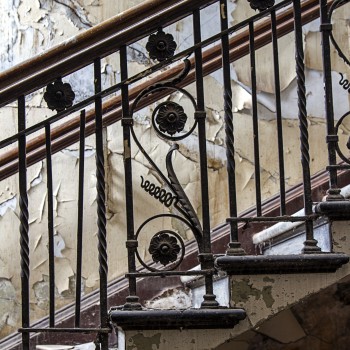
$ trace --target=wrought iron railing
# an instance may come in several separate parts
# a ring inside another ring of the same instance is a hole
[[[336,43],[332,33],[331,19],[334,9],[348,2],[343,0],[333,2],[330,9],[326,0],[320,0],[321,22],[329,160],[330,186],[326,202],[320,203],[314,213],[311,191],[310,161],[302,25],[317,17],[319,9],[316,1],[284,1],[272,7],[269,1],[251,1],[252,7],[262,12],[234,26],[229,26],[226,0],[214,1],[158,1],[156,7],[147,2],[138,10],[151,17],[138,20],[134,10],[129,12],[129,21],[114,29],[112,20],[106,27],[99,27],[99,41],[94,43],[91,34],[82,34],[76,45],[72,40],[66,52],[60,46],[43,57],[41,71],[34,72],[29,62],[2,74],[0,106],[4,106],[17,100],[18,118],[18,133],[0,141],[0,147],[4,155],[1,160],[2,180],[18,171],[19,181],[20,233],[22,298],[22,317],[23,349],[30,349],[30,333],[47,332],[76,332],[97,334],[97,341],[104,350],[108,349],[108,335],[110,331],[107,297],[108,263],[107,259],[106,190],[105,157],[103,141],[104,127],[121,120],[124,164],[126,223],[129,293],[122,308],[113,311],[114,322],[118,322],[123,312],[138,312],[142,309],[137,290],[138,278],[190,275],[204,276],[205,292],[199,314],[191,313],[183,322],[187,327],[205,309],[210,322],[215,322],[218,326],[232,326],[244,317],[244,310],[220,310],[213,291],[213,277],[217,272],[217,267],[236,272],[235,268],[226,264],[236,264],[245,255],[238,238],[238,223],[243,222],[247,224],[287,221],[299,221],[305,224],[306,238],[303,253],[316,256],[320,250],[313,236],[313,221],[320,215],[348,218],[348,202],[341,197],[337,181],[337,171],[350,168],[349,161],[340,149],[337,133],[348,112],[335,124],[333,115],[330,40],[348,65],[349,61]],[[79,140],[80,151],[78,203],[75,325],[70,328],[56,328],[53,192],[52,154]],[[206,119],[204,76],[222,67],[224,97],[223,102],[229,201],[227,215],[230,228],[230,243],[225,256],[215,261],[211,245],[211,232],[207,164]],[[30,312],[30,234],[28,204],[27,167],[42,158],[46,159],[47,175],[48,242],[50,299],[49,308],[49,327],[45,329],[31,327]],[[286,208],[286,186],[281,101],[278,38],[294,29],[302,174],[305,216],[296,217],[288,214]],[[262,194],[256,74],[256,50],[270,41],[272,44],[276,106],[280,209],[279,215],[269,217],[264,215]],[[230,63],[246,54],[250,56],[255,192],[255,216],[240,217],[237,204],[239,200],[236,185],[235,142]],[[81,297],[84,188],[84,153],[86,136],[95,134],[97,199],[97,216],[100,306],[100,326],[88,329],[81,326]],[[178,178],[173,159],[178,147],[177,142],[187,138],[194,134],[198,142],[201,213],[197,212]],[[166,101],[158,103],[151,114],[150,120],[156,136],[172,144],[162,165],[155,162],[134,130],[135,112],[175,92],[179,92],[189,100],[191,115],[178,102]],[[160,180],[161,186],[153,183],[145,176],[141,178],[141,188],[170,211],[158,213],[136,224],[134,205],[135,195],[133,189],[137,180],[133,178],[132,161],[132,148],[137,148]],[[181,222],[192,234],[198,247],[199,270],[189,271],[181,268],[186,249],[184,239],[173,228],[161,228],[152,233],[146,248],[153,261],[145,261],[139,250],[140,237],[156,219],[169,219]],[[127,45],[150,34],[146,47],[151,59],[160,62],[131,78],[128,74]],[[75,94],[70,85],[64,81],[67,74],[78,71],[89,64],[93,65],[94,94],[86,99],[74,104]],[[26,118],[27,109],[26,96],[47,85],[44,97],[48,107],[58,113],[34,125],[27,127]],[[194,44],[182,52],[175,53],[177,45],[172,35],[166,32],[166,26],[190,15],[192,19]],[[102,89],[101,58],[118,51],[120,62],[121,82]],[[215,3],[220,9],[220,30],[210,38],[201,40],[201,8]],[[336,266],[347,261],[347,257],[328,255],[337,259]],[[195,93],[190,93],[184,86],[195,81]],[[320,266],[323,271],[333,270],[335,266],[327,263]],[[258,272],[259,267],[254,265],[241,271]],[[281,268],[272,267],[273,272],[287,270],[285,262]],[[337,165],[337,154],[345,162],[341,165]],[[342,74],[341,86],[349,88]],[[20,80],[15,73],[19,70],[24,72]],[[325,261],[324,254],[321,260],[313,259],[313,264]],[[160,74],[161,69],[169,66],[170,70]],[[167,317],[179,317],[175,313],[168,313]],[[140,319],[138,326],[148,328]],[[80,117],[69,118],[79,111]],[[223,319],[222,323],[217,319],[218,313]],[[176,321],[168,327],[178,326]],[[147,81],[142,81],[146,77],[153,77]],[[56,127],[62,120],[67,122]],[[265,264],[261,270],[268,271]],[[210,309],[216,312],[210,315]]]

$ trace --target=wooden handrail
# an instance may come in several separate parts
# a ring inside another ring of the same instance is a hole
[[[12,68],[0,73],[0,107],[12,102],[19,96],[28,94],[52,82],[55,78],[65,76],[90,64],[97,58],[102,58],[116,51],[123,45],[127,45],[136,41],[155,31],[161,26],[165,27],[191,14],[195,9],[208,6],[217,0],[146,0],[141,4],[97,25],[74,37]]]
[[[52,143],[52,151],[57,152],[74,143],[79,139],[79,116],[73,118],[68,122],[61,126],[53,128],[51,135]],[[245,30],[230,39],[230,58],[231,62],[243,57],[249,53],[249,31]],[[46,154],[45,145],[45,135],[41,134],[27,142],[27,159],[28,165],[32,165],[38,161],[44,159]],[[103,118],[104,126],[108,126],[120,120],[121,116],[121,96],[116,96],[107,101],[103,105]],[[144,83],[139,84],[130,90],[130,103],[132,103],[136,96],[149,85],[175,77],[182,69],[182,64],[179,64],[174,67],[158,75],[154,78]],[[208,75],[221,67],[221,45],[203,51],[204,75]],[[17,162],[18,152],[16,148],[5,153],[0,160],[0,180],[1,180],[17,172]],[[258,24],[255,29],[255,45],[257,49],[271,42],[271,24],[269,19],[265,19]],[[278,36],[280,37],[293,31],[294,27],[293,16],[293,9],[290,8],[277,15],[277,28]],[[303,25],[319,17],[319,11],[318,0],[308,0],[302,3],[302,15]],[[87,121],[87,127],[86,134],[90,135],[95,131],[94,120],[94,110],[89,110],[86,115]],[[154,102],[167,95],[163,92],[150,95],[146,102],[140,103],[138,108],[142,108],[149,104]],[[191,58],[191,71],[181,85],[183,87],[195,81],[194,60]]]

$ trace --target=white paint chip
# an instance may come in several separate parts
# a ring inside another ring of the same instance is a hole
[[[16,209],[17,204],[17,200],[16,196],[13,197],[0,204],[0,215],[2,218],[8,209],[9,209],[13,211]]]
[[[32,188],[38,185],[42,182],[43,176],[42,178],[41,170],[38,175],[30,182],[30,188]]]
[[[60,345],[37,345],[36,348],[38,350],[63,350],[74,349],[74,346]]]
[[[71,156],[76,158],[79,159],[79,149],[66,149],[62,150],[62,152],[63,154]],[[84,157],[87,158],[88,158],[94,155],[95,154],[95,150],[92,148],[86,147],[84,151]]]
[[[57,232],[54,236],[54,256],[60,258],[64,258],[64,255],[63,257],[62,252],[65,248],[66,247],[65,242],[62,236]]]

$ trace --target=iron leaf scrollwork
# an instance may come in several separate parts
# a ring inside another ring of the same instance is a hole
[[[187,116],[184,111],[183,107],[178,104],[174,102],[167,102],[162,104],[159,109],[156,117],[156,121],[158,125],[160,130],[169,134],[169,135],[173,135],[178,132],[181,132],[184,128],[187,120]]]
[[[168,177],[170,181],[174,191],[177,195],[178,201],[186,214],[188,219],[194,227],[198,233],[195,236],[199,245],[201,244],[202,240],[202,234],[201,236],[202,230],[201,225],[193,207],[192,206],[188,198],[179,182],[172,165],[172,153],[180,147],[176,144],[171,146],[171,147],[166,157],[166,166],[168,173]]]
[[[59,79],[52,83],[48,84],[46,88],[46,92],[44,94],[44,98],[48,106],[51,110],[55,110],[58,112],[62,111],[72,106],[75,98],[75,94],[72,89],[70,84],[64,83]]]
[[[273,6],[275,2],[274,0],[248,0],[252,9],[255,10],[263,11]]]
[[[164,60],[173,56],[176,49],[177,45],[172,35],[168,33],[166,33],[160,28],[157,33],[150,35],[149,39],[146,45],[146,49],[149,53],[151,59],[155,59],[160,62]]]
[[[152,256],[153,261],[157,263],[158,262],[165,266],[171,263],[176,261],[180,250],[180,246],[177,241],[177,238],[173,236],[171,231],[163,231],[158,233],[151,239],[149,248],[149,252]]]

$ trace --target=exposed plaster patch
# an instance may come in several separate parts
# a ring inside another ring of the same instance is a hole
[[[272,286],[265,286],[260,290],[253,287],[253,283],[248,279],[245,278],[240,281],[233,281],[231,291],[231,298],[235,304],[247,302],[252,296],[257,300],[262,299],[264,302],[267,308],[271,308],[275,301],[272,295]]]
[[[161,337],[161,333],[158,333],[152,336],[148,337],[145,336],[141,333],[139,333],[129,338],[127,346],[127,350],[155,350],[160,348]]]
[[[0,278],[0,331],[7,325],[14,325],[17,317],[18,319],[16,304],[16,294],[15,289],[13,285],[10,280],[4,278]]]
[[[272,278],[267,277],[269,276],[265,276],[263,279],[264,282],[269,282],[273,283],[276,281]]]
[[[33,287],[34,295],[35,296],[38,307],[44,310],[47,310],[49,305],[49,277],[44,275],[42,280],[35,283],[34,283]]]

